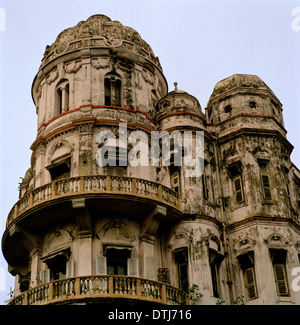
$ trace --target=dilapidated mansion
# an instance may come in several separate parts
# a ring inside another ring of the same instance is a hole
[[[38,117],[36,138],[31,146],[32,154],[30,166],[20,185],[20,197],[9,213],[2,241],[2,249],[10,273],[15,276],[14,296],[9,303],[15,305],[99,303],[176,305],[181,304],[300,304],[300,294],[292,288],[293,276],[292,269],[299,267],[300,247],[300,172],[290,159],[293,147],[286,137],[280,100],[257,75],[234,74],[216,84],[205,109],[201,108],[198,100],[175,84],[174,90],[170,91],[159,61],[150,47],[135,30],[103,15],[95,15],[61,32],[51,46],[47,46],[39,69],[32,86],[32,95]],[[150,139],[152,132],[181,134],[188,130],[193,135],[200,130],[204,136],[203,173],[196,177],[185,177],[190,166],[174,164],[174,154],[184,151],[184,143],[179,145],[170,139],[170,164],[127,164],[128,153],[136,145],[118,140],[120,123],[126,126],[128,134],[138,131]],[[115,154],[116,164],[99,165],[97,155],[103,146],[110,149],[106,153],[107,162]],[[102,130],[115,135],[117,140],[101,142],[98,135]]]

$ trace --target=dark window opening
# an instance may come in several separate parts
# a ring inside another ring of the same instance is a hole
[[[255,109],[257,107],[257,103],[255,101],[251,101],[249,102],[249,106],[251,109]]]
[[[230,105],[228,105],[224,108],[224,112],[227,113],[231,113],[232,109],[232,106]]]
[[[51,281],[61,279],[66,277],[66,269],[67,259],[66,255],[62,254],[60,255],[58,255],[52,258],[47,260],[46,262],[50,271],[50,279]]]
[[[117,79],[113,76],[109,77],[111,78],[105,78],[104,82],[105,94],[105,105],[120,106],[121,106],[121,80],[119,79]]]
[[[209,196],[209,192],[207,180],[208,180],[208,177],[206,175],[202,174],[202,181],[203,195],[203,199],[207,200]]]
[[[57,104],[58,106],[57,115],[62,113],[62,91],[59,87],[57,90]]]
[[[174,254],[176,265],[177,263],[178,280],[179,288],[183,290],[185,292],[189,292],[188,270],[188,269],[188,250],[186,247],[182,248],[176,249]]]
[[[47,167],[50,173],[52,181],[65,178],[69,178],[70,176],[70,158],[67,159],[61,162],[55,163]]]
[[[69,85],[68,80],[65,79],[60,82],[56,89],[55,96],[55,106],[54,110],[55,116],[60,114],[64,112],[69,110]]]
[[[111,105],[111,101],[110,88],[110,80],[106,78],[105,81],[105,105]]]
[[[220,265],[223,259],[223,256],[222,256],[213,250],[209,250],[209,258],[211,271],[212,283],[213,292],[213,296],[217,298],[220,298],[219,279],[219,271]]]
[[[241,165],[240,163],[236,163],[228,167],[228,171],[229,171],[231,177],[234,178],[236,176],[241,175]]]
[[[108,248],[106,251],[107,267],[107,271],[108,275],[127,275],[127,264],[129,257],[130,259],[131,251],[128,249],[124,249]]]
[[[25,278],[21,277],[20,279],[19,286],[20,292],[24,292],[30,289],[30,280],[27,278]]]
[[[115,106],[121,106],[121,82],[120,80],[116,80],[114,87],[115,85]]]
[[[69,85],[68,83],[65,87],[65,91],[64,106],[64,110],[67,111],[69,110]]]

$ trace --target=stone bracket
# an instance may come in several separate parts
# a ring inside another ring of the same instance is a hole
[[[21,237],[23,246],[30,252],[34,249],[35,249],[39,246],[41,242],[41,238],[36,234],[35,234],[16,225],[14,225],[9,229],[9,233],[10,237],[17,235]]]
[[[157,205],[149,215],[144,218],[142,225],[142,232],[141,239],[144,240],[148,241],[149,239],[150,238],[154,237],[160,224],[162,217],[166,216],[167,212],[167,208],[159,205]]]
[[[81,238],[90,237],[92,233],[92,227],[91,218],[87,207],[84,198],[75,198],[77,199],[72,199],[72,206],[74,210],[76,218],[76,221],[78,229],[79,238]]]

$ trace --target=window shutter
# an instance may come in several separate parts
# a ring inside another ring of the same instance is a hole
[[[50,270],[48,267],[45,271],[45,282],[50,282]]]
[[[287,278],[286,277],[285,265],[283,264],[275,264],[274,267],[274,271],[275,279],[277,290],[277,294],[280,296],[287,296],[288,294]]]
[[[106,169],[106,174],[111,176],[115,176],[122,177],[126,176],[127,172],[127,168],[125,167],[111,166],[107,166]]]
[[[74,277],[75,271],[74,273],[75,269],[74,271],[75,267],[75,264],[73,260],[69,260],[68,262],[67,260],[66,267],[66,276],[67,278]]]
[[[240,203],[244,201],[243,191],[242,187],[242,183],[241,176],[237,176],[239,177],[234,178],[233,183],[234,181],[234,188],[236,203]]]
[[[50,281],[50,269],[46,268],[48,269],[39,272],[39,279],[41,282],[42,283],[46,283]]]
[[[107,264],[106,257],[104,256],[97,256],[96,261],[96,274],[99,275],[107,275]]]
[[[269,181],[269,177],[266,175],[262,175],[262,179],[264,195],[264,199],[269,200],[273,199],[272,198],[271,195],[271,190]]]
[[[115,167],[116,176],[122,177],[125,176],[126,172],[126,168],[122,167]]]
[[[179,173],[178,171],[171,173],[171,186],[174,191],[179,192],[179,181],[180,183],[179,177]]]
[[[256,284],[255,280],[255,276],[254,267],[249,267],[251,268],[247,268],[244,272],[244,279],[245,287],[247,291],[249,300],[251,300],[257,298]]]
[[[127,272],[129,276],[133,276],[138,277],[139,275],[139,270],[138,259],[136,258],[129,258],[127,261],[127,268],[128,272]]]

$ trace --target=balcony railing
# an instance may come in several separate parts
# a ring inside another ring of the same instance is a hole
[[[34,189],[25,194],[13,207],[8,216],[6,227],[16,218],[31,208],[51,199],[56,199],[60,197],[92,193],[114,193],[130,195],[152,199],[165,203],[180,210],[181,210],[181,202],[178,193],[167,187],[157,183],[142,179],[135,178],[103,175],[98,175],[94,176],[89,176],[73,177],[54,181]]]
[[[108,298],[123,299],[121,298],[133,299],[141,301],[159,303],[169,305],[179,305],[185,301],[182,297],[180,290],[174,287],[162,282],[127,276],[118,276],[101,275],[97,276],[86,276],[62,279],[43,284],[28,290],[9,301],[8,305],[40,305],[70,303],[77,301],[92,300],[103,301],[102,299]]]

